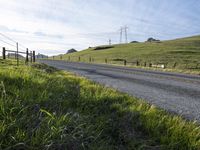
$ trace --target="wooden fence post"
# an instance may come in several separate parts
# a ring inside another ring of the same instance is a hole
[[[32,64],[32,51],[30,51],[30,61]]]
[[[6,51],[4,46],[3,49],[2,53],[3,59],[6,59]]]
[[[139,61],[137,59],[136,63],[136,66],[139,66]]]
[[[128,61],[124,60],[124,66],[126,66],[127,62]]]
[[[33,51],[33,61],[34,63],[36,59],[35,58],[35,51]]]
[[[197,70],[200,63],[197,63],[196,66],[196,68]]]
[[[26,50],[26,62],[27,64],[29,60],[28,55],[29,57],[28,47]]]
[[[147,64],[145,63],[147,62],[144,62],[144,66],[145,68]]]
[[[60,60],[62,60],[62,55],[60,55]]]
[[[175,62],[173,66],[173,68],[176,68],[177,64],[177,62]]]
[[[169,63],[165,63],[163,67],[163,69],[166,69],[168,64]]]
[[[78,59],[79,63],[81,59],[79,55]]]
[[[15,61],[17,59],[17,55],[15,51]]]
[[[107,59],[106,57],[105,62],[107,65]]]

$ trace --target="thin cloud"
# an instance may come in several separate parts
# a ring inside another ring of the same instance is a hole
[[[55,34],[49,34],[42,32],[34,32],[34,35],[41,37],[48,37],[60,39],[63,39],[65,37],[63,35]]]
[[[42,54],[41,49],[45,53],[53,53],[56,49],[65,51],[73,47],[73,48],[81,50],[90,46],[101,45],[107,44],[109,37],[113,43],[119,43],[119,28],[127,24],[129,28],[128,33],[129,41],[135,40],[140,41],[146,40],[149,36],[163,39],[161,40],[171,39],[183,36],[189,36],[195,33],[200,33],[200,27],[199,29],[200,20],[199,11],[200,1],[198,0],[162,0],[164,1],[156,0],[148,1],[150,0],[109,0],[105,1],[95,0],[62,0],[58,1],[52,0],[42,0],[38,1],[32,0],[11,0],[7,1],[0,1],[1,8],[0,13],[1,22],[0,25],[0,32],[6,32],[6,34],[25,45],[31,49],[38,49]]]
[[[0,31],[6,32],[10,32],[23,33],[29,33],[26,31],[15,29],[11,29],[6,26],[2,25],[0,25]]]

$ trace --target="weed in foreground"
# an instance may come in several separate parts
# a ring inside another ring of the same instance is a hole
[[[21,66],[17,68],[11,66],[0,70],[0,136],[0,149],[75,149],[98,149],[102,150],[119,149],[181,149],[179,150],[198,149],[200,146],[200,129],[197,124],[185,121],[180,117],[171,115],[138,99],[133,98],[127,95],[99,85],[77,76],[64,72],[59,71],[44,65],[37,64],[32,67],[25,66]]]

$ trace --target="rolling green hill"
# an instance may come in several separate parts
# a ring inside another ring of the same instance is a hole
[[[127,44],[120,44],[109,46],[102,46],[90,48],[79,52],[63,55],[62,59],[66,60],[77,61],[89,62],[91,60],[96,63],[105,63],[105,59],[107,59],[109,63],[124,63],[119,61],[113,61],[113,59],[126,59],[128,64],[132,65],[134,61],[139,61],[140,66],[144,66],[145,61],[147,65],[150,63],[154,64],[159,63],[166,63],[167,68],[171,68],[194,69],[199,69],[200,67],[200,56],[200,36],[193,36],[193,37],[171,40],[167,41],[155,42],[131,43]],[[56,59],[60,59],[60,55],[54,58]]]

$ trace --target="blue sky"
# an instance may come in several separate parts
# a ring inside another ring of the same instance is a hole
[[[58,0],[0,0],[0,16],[1,20],[0,25],[0,32],[23,44],[22,50],[25,47],[42,53],[51,55],[65,53],[69,48],[74,48],[81,50],[91,46],[108,44],[109,37],[112,41],[112,43],[119,43],[119,30],[121,26],[128,26],[128,40],[131,41],[135,40],[142,41],[146,40],[148,37],[152,37],[163,40],[171,39],[200,34],[200,0]],[[0,46],[11,47],[7,45],[0,41]],[[0,38],[7,42],[13,42],[5,40],[1,35]]]

